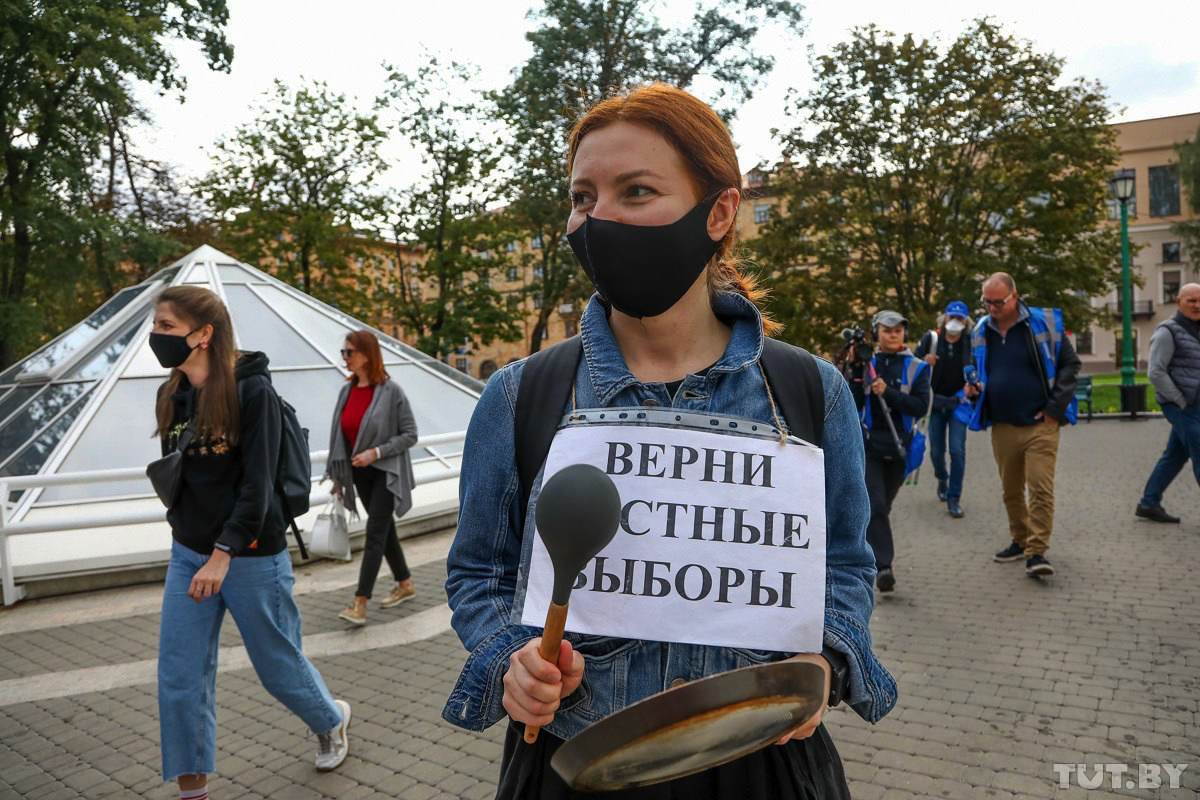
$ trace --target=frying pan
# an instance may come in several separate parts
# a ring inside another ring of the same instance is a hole
[[[806,721],[824,702],[824,674],[820,666],[805,662],[783,661],[737,669],[693,681],[641,700],[592,725],[564,743],[551,759],[551,766],[575,791],[594,792],[633,788],[675,779],[723,764],[768,745]]]

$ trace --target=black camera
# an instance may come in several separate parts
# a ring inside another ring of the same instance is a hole
[[[861,363],[869,361],[875,352],[873,346],[867,341],[865,332],[857,326],[842,328],[841,335],[845,342],[844,352],[848,355],[850,363]]]

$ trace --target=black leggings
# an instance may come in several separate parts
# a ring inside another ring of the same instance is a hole
[[[387,487],[387,473],[373,467],[353,467],[352,471],[353,481],[358,497],[367,513],[365,543],[356,595],[370,598],[383,558],[387,560],[396,582],[401,582],[411,577],[397,536],[394,518],[395,498]]]

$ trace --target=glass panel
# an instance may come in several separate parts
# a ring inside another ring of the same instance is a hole
[[[39,384],[38,385],[18,387],[3,398],[0,402],[0,422],[7,418],[14,411],[37,392],[43,388],[43,385]]]
[[[1151,217],[1180,215],[1180,189],[1178,172],[1175,165],[1149,167],[1150,208],[1149,213]]]
[[[130,321],[124,331],[97,352],[89,359],[66,375],[65,379],[98,379],[106,376],[112,367],[124,352],[142,324],[142,320],[136,319]]]
[[[412,405],[420,434],[427,435],[466,430],[478,399],[456,385],[450,385],[438,376],[414,365],[401,365],[389,368],[390,375],[402,388]],[[461,445],[449,445],[456,450]]]
[[[335,318],[314,308],[293,295],[275,285],[255,286],[255,291],[259,293],[271,309],[304,333],[339,364],[341,360],[338,353],[347,334],[361,326],[340,314]],[[342,322],[343,317],[349,322]]]
[[[152,435],[155,424],[155,404],[160,378],[121,378],[114,385],[64,459],[58,471],[69,472],[140,467],[160,457],[159,440]],[[47,487],[38,500],[49,502],[63,500],[97,498],[134,494],[148,494],[152,491],[146,479],[140,479],[71,486]]]
[[[4,373],[0,375],[0,383],[6,382],[20,373],[25,374],[48,372],[71,356],[76,350],[89,342],[100,328],[153,284],[141,284],[121,291],[73,328]]]
[[[217,266],[218,277],[224,283],[246,283],[255,279],[255,276],[239,266],[221,264]]]
[[[244,285],[231,285],[226,287],[226,294],[240,346],[244,350],[266,352],[274,366],[322,365],[330,363],[300,337],[280,316],[280,312],[270,308]],[[290,323],[301,327],[305,321],[284,316]]]
[[[0,428],[0,460],[21,448],[58,414],[85,393],[92,386],[91,382],[48,385],[16,415]]]
[[[94,385],[71,384],[76,387],[88,387],[73,398],[76,402],[69,410],[14,458],[0,469],[0,475],[27,475],[36,473],[43,465],[62,439],[86,403],[86,399]],[[4,445],[0,444],[0,452],[6,451]]]
[[[180,281],[182,283],[209,283],[209,277],[206,265],[203,263],[195,263],[186,269],[188,270]]]

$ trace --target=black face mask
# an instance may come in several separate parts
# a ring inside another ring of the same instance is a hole
[[[194,347],[188,345],[187,338],[194,330],[182,335],[177,335],[153,332],[149,335],[149,346],[162,367],[169,368],[176,368],[183,364],[190,355]]]
[[[587,275],[603,297],[622,313],[637,318],[659,316],[677,303],[695,282],[718,248],[720,242],[711,240],[707,231],[707,219],[721,192],[699,203],[676,222],[659,226],[641,226],[588,217],[566,238]]]

